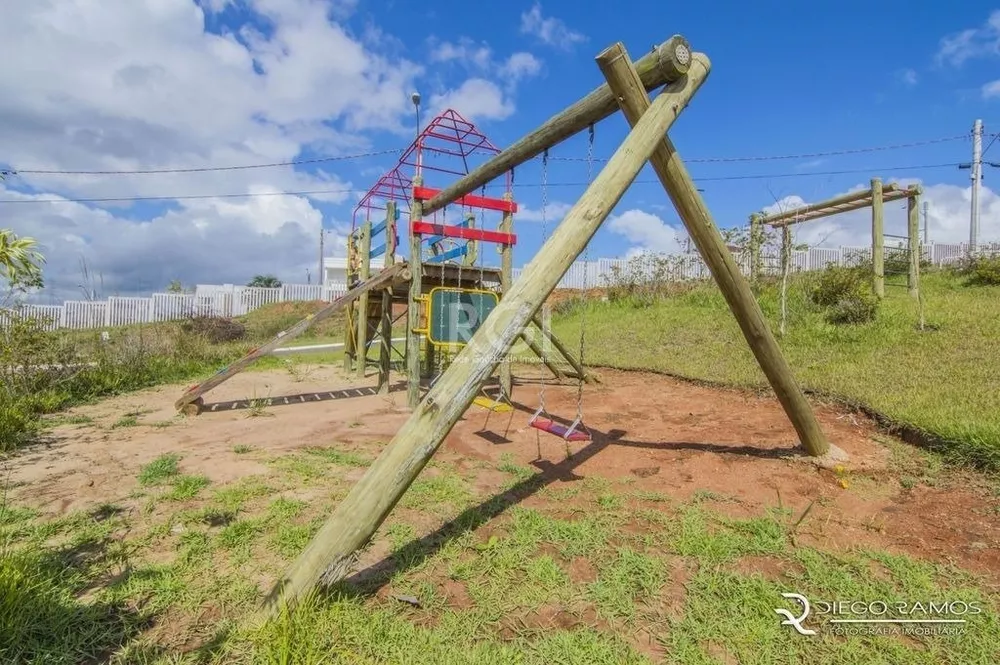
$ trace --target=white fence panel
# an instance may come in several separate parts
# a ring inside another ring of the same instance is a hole
[[[195,309],[195,296],[188,294],[166,293],[154,293],[152,297],[152,308],[151,321],[167,321],[183,319],[191,316]]]
[[[105,318],[105,324],[109,326],[123,326],[149,322],[152,305],[152,298],[130,297],[110,297],[108,301]]]
[[[62,327],[74,329],[91,329],[105,326],[106,313],[108,305],[107,301],[66,301],[63,306],[63,316]]]

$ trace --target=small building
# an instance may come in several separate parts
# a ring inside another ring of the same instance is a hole
[[[342,286],[347,284],[347,258],[342,256],[327,256],[323,260],[324,273],[322,277],[324,286]]]

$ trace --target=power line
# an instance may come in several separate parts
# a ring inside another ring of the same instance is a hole
[[[240,198],[253,198],[275,196],[306,196],[340,194],[362,194],[368,190],[348,189],[328,189],[320,190],[212,194],[79,198],[13,199],[0,199],[0,203],[22,204],[27,203],[95,203],[217,199]],[[915,165],[845,170],[763,174],[748,174],[699,178],[693,178],[697,182],[710,182],[783,178],[824,176],[893,171],[918,170],[941,168],[954,168],[959,162],[937,164]],[[548,187],[569,187],[588,186],[590,182],[579,182],[547,183]],[[517,189],[542,187],[541,183],[522,183],[517,185]],[[651,184],[660,182],[654,179],[637,180],[634,184]]]
[[[339,156],[257,164],[225,166],[181,168],[137,170],[55,170],[33,169],[15,169],[0,172],[11,175],[25,174],[44,175],[140,175],[194,173],[218,171],[229,171],[292,166],[359,159],[403,152],[402,148],[377,151]]]
[[[990,142],[982,152],[980,156],[985,156],[986,153],[1000,135],[1000,133],[994,133]]]
[[[390,154],[402,153],[406,148],[395,148],[386,150],[331,157],[254,164],[182,168],[132,170],[63,170],[41,169],[20,169],[0,170],[3,175],[29,174],[34,175],[141,175],[198,173],[220,171],[232,171],[305,165],[359,159]],[[967,139],[967,134],[920,141],[880,146],[807,153],[765,156],[698,158],[684,159],[688,163],[720,163],[774,161],[860,154],[911,148]],[[550,156],[549,159],[555,161],[588,161],[582,157],[560,157]],[[610,158],[594,158],[594,161],[605,162]]]
[[[740,162],[773,161],[781,160],[804,159],[876,152],[910,148],[968,139],[968,135],[959,135],[915,142],[860,148],[820,152],[766,156],[742,157],[694,158],[684,158],[685,163],[717,163]],[[565,161],[585,161],[585,158],[569,157],[550,157],[550,160]],[[595,161],[608,161],[607,158],[600,158]]]

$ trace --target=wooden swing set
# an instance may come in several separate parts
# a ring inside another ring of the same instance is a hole
[[[515,282],[506,284],[499,302],[434,383],[387,446],[273,588],[261,609],[269,615],[300,600],[317,585],[338,582],[350,572],[357,550],[364,547],[493,374],[501,360],[525,330],[537,322],[537,312],[572,263],[576,260],[646,163],[650,162],[697,248],[715,278],[748,343],[809,455],[822,456],[830,447],[813,412],[792,373],[749,287],[667,133],[707,78],[711,67],[707,55],[692,52],[683,36],[674,35],[633,64],[621,42],[598,54],[596,61],[607,82],[453,184],[412,206],[410,226],[527,161],[621,109],[632,130]],[[535,417],[536,427],[558,435],[561,430],[543,422],[541,408]],[[411,264],[411,290],[424,274]],[[665,86],[651,103],[647,93]],[[412,233],[411,246],[419,250],[417,233]],[[418,362],[414,353],[407,358],[408,363]],[[411,317],[410,330],[418,327]],[[417,226],[431,233],[437,229]]]

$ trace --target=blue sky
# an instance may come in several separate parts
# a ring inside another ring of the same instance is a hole
[[[931,207],[931,239],[959,242],[968,236],[968,173],[952,165],[970,160],[972,120],[984,119],[988,145],[1000,119],[1000,39],[1000,5],[978,2],[897,6],[856,2],[818,3],[796,11],[779,2],[650,3],[641,11],[605,4],[592,13],[558,0],[490,3],[472,13],[467,3],[335,0],[110,0],[100,5],[71,0],[18,7],[0,34],[27,66],[0,75],[0,169],[119,170],[204,167],[294,160],[402,148],[412,139],[411,90],[423,94],[425,122],[434,105],[452,104],[502,148],[603,82],[593,57],[604,47],[621,40],[634,58],[672,34],[681,33],[713,62],[712,74],[671,133],[721,228],[742,224],[755,209],[832,197],[877,176],[922,181]],[[330,231],[328,246],[338,248],[354,202],[395,159],[385,156],[307,166],[200,174],[79,176],[25,174],[8,179],[0,199],[34,199],[24,204],[0,203],[3,225],[40,238],[49,254],[54,297],[74,290],[81,257],[103,274],[114,293],[149,292],[176,278],[186,282],[244,281],[255,273],[274,272],[287,281],[303,282],[315,258],[319,223]],[[593,241],[589,256],[619,256],[638,249],[674,250],[673,233],[682,226],[647,168]],[[863,213],[802,230],[806,243],[865,244]],[[818,157],[703,163],[702,159],[768,157],[880,147],[946,138],[962,138],[918,147]],[[541,226],[527,213],[517,226],[516,264],[525,263],[541,244]],[[537,161],[517,170],[516,200],[537,212],[540,176]],[[598,125],[595,154],[608,158],[628,129],[617,115]],[[193,195],[206,198],[109,204],[51,203],[52,199]],[[989,189],[983,197],[982,237],[1000,240],[1000,204]],[[582,182],[587,176],[583,162],[552,161],[549,182]],[[323,197],[212,198],[218,194],[317,190],[335,192]],[[565,210],[585,188],[553,186],[548,195],[553,211]],[[585,134],[554,148],[554,158],[585,156]],[[903,221],[898,211],[889,211],[887,232]],[[986,188],[1000,171],[986,167]],[[1000,160],[1000,148],[994,145],[986,157]],[[63,77],[72,62],[80,76]]]

